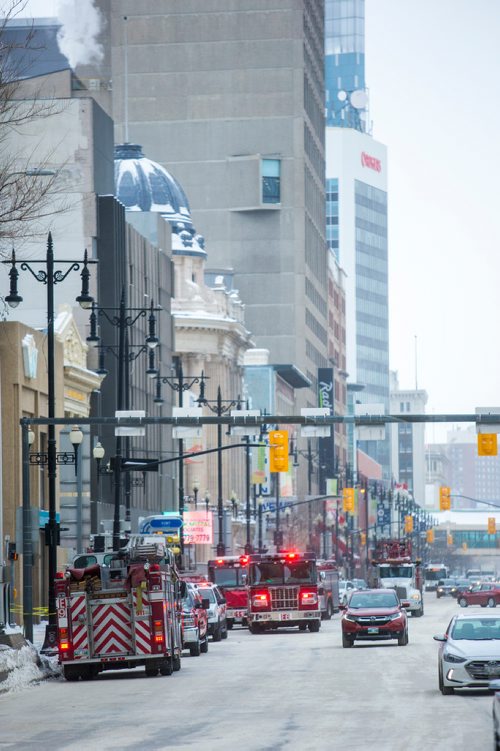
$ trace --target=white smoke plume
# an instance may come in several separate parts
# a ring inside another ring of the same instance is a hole
[[[72,70],[79,64],[83,65],[93,63],[97,64],[102,61],[104,54],[102,46],[98,43],[97,38],[103,26],[104,20],[101,13],[94,5],[94,0],[59,0],[57,14],[62,25],[58,35],[58,43],[60,51],[67,57]]]

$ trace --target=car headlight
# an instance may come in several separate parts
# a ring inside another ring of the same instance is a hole
[[[446,652],[443,654],[443,658],[446,662],[455,663],[462,663],[466,661],[466,658],[460,656],[450,652]]]
[[[439,592],[443,592],[443,588],[442,587],[438,587],[437,590]]]
[[[350,622],[357,622],[356,617],[350,614],[347,614],[344,616],[345,620],[346,620]]]
[[[389,619],[390,621],[394,621],[398,619],[402,618],[402,613],[395,613],[391,615]]]
[[[411,599],[416,601],[420,600],[420,594],[416,593],[412,595],[411,594]]]

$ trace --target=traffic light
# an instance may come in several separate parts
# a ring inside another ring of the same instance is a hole
[[[440,490],[439,501],[440,510],[451,510],[451,491],[450,487],[446,486],[440,486]]]
[[[360,535],[360,542],[361,546],[366,546],[366,534],[365,532],[361,532]]]
[[[288,444],[288,431],[284,430],[275,430],[269,432],[270,462],[270,472],[287,472],[289,467]]]
[[[430,528],[432,529],[428,529],[426,533],[426,539],[427,543],[431,544],[434,543],[434,529]]]
[[[19,556],[16,550],[16,543],[10,542],[8,544],[8,559],[12,561],[17,561]]]
[[[497,433],[486,434],[488,433],[479,433],[477,436],[477,447],[479,456],[497,456],[498,454]]]
[[[489,517],[488,520],[487,528],[488,534],[492,535],[496,534],[496,519],[493,517]]]
[[[343,512],[354,512],[355,508],[355,492],[354,488],[347,487],[343,489]]]
[[[411,515],[406,515],[405,518],[405,532],[410,534],[413,530],[413,516]]]

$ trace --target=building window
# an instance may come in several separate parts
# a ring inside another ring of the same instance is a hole
[[[280,160],[276,159],[263,159],[261,168],[262,170],[262,203],[280,203]]]

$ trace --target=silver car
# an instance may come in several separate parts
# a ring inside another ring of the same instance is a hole
[[[455,688],[489,688],[490,681],[500,677],[500,615],[490,614],[465,614],[459,613],[452,618],[445,634],[433,636],[440,644],[438,662],[438,673],[439,689],[443,695],[453,694]]]

